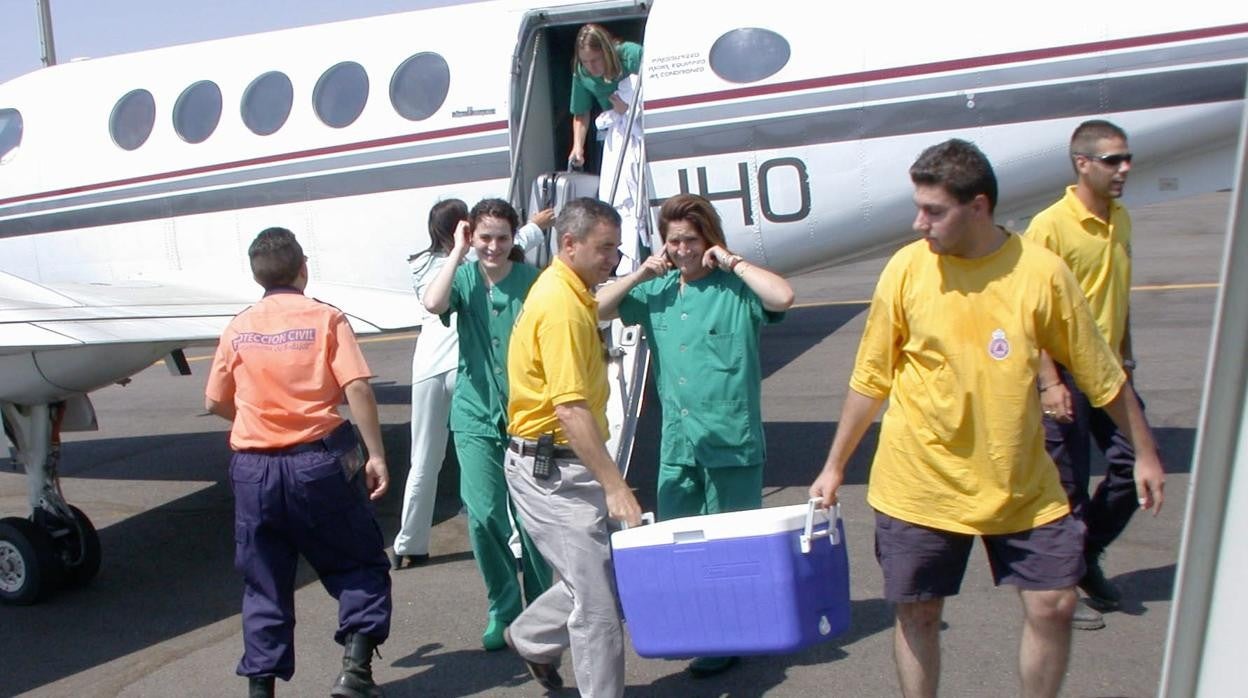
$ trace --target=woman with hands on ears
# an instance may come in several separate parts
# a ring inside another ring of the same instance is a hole
[[[719,216],[708,199],[686,193],[668,199],[660,210],[659,227],[665,251],[644,261],[636,271],[600,288],[597,294],[599,320],[619,318],[627,325],[641,324],[654,358],[655,376],[663,417],[656,513],[663,519],[761,508],[762,471],[766,457],[761,412],[761,376],[759,346],[762,324],[780,322],[795,298],[792,288],[782,277],[728,250]],[[723,672],[737,662],[734,656],[695,659],[689,670],[697,677]]]

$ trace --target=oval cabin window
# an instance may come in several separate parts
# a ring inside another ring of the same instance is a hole
[[[317,115],[326,125],[336,128],[341,128],[351,124],[359,117],[367,101],[369,90],[369,83],[367,74],[363,67],[353,62],[342,62],[326,70],[319,79],[314,89],[313,98],[314,108]]]
[[[152,132],[155,118],[155,103],[152,94],[144,89],[137,89],[128,93],[119,100],[114,107],[110,117],[110,132],[113,140],[120,147],[126,150],[134,150],[143,145]]]
[[[215,131],[220,119],[222,108],[222,97],[219,87],[211,81],[199,81],[186,88],[176,100],[173,111],[173,122],[175,131],[184,141],[194,144],[203,142]]]
[[[241,103],[241,117],[247,128],[257,135],[269,135],[276,132],[282,127],[289,116],[293,100],[293,86],[287,75],[273,70],[258,77],[246,88]]]
[[[409,120],[417,121],[429,118],[441,107],[448,94],[450,77],[449,65],[440,54],[429,52],[422,52],[409,57],[395,70],[390,83],[390,98],[395,109],[400,115]]]
[[[19,110],[7,109],[0,109],[0,165],[10,162],[16,155],[21,142],[23,130],[23,120]]]
[[[720,77],[731,82],[740,83],[754,82],[773,75],[786,65],[790,57],[790,47],[788,41],[778,33],[763,28],[740,28],[725,33],[715,41],[710,51],[709,60],[712,70]]]

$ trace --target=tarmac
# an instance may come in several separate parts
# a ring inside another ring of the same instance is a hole
[[[226,422],[202,412],[202,395],[210,349],[191,351],[192,377],[174,377],[160,364],[93,395],[101,426],[98,432],[67,434],[60,457],[65,497],[86,512],[98,526],[104,552],[101,572],[85,589],[62,592],[33,607],[0,607],[0,696],[216,696],[245,694],[246,683],[233,672],[241,650],[241,579],[233,567],[232,500],[226,479]],[[1167,465],[1166,504],[1159,516],[1138,515],[1105,560],[1106,571],[1124,592],[1123,611],[1107,614],[1105,630],[1076,632],[1063,695],[1111,698],[1157,694],[1225,236],[1229,194],[1218,193],[1135,209],[1135,287],[1131,317],[1138,367],[1135,378]],[[873,286],[884,257],[794,277],[798,303],[784,323],[764,329],[763,394],[768,452],[764,505],[801,504],[831,442]],[[542,696],[515,654],[480,649],[487,600],[471,555],[457,496],[458,471],[452,460],[442,469],[430,564],[392,574],[395,609],[392,633],[373,669],[388,696]],[[873,518],[865,502],[865,485],[876,433],[873,427],[856,453],[841,493],[851,567],[852,623],[846,634],[792,655],[751,657],[721,676],[695,680],[683,660],[627,659],[628,696],[890,696],[898,693],[891,652],[892,619],[873,552]],[[1021,607],[1014,589],[993,587],[985,558],[977,546],[960,594],[946,604],[941,694],[975,697],[1016,695]],[[407,334],[366,338],[364,351],[373,369],[393,483],[377,511],[388,540],[396,531],[408,456],[410,358],[415,336]],[[341,649],[332,641],[337,609],[305,564],[298,579],[297,673],[278,695],[326,695],[340,667]],[[658,434],[657,408],[644,412],[630,478],[645,509],[652,509]],[[12,464],[0,460],[0,513],[26,514],[25,479]],[[572,684],[571,666],[565,656],[563,678]]]

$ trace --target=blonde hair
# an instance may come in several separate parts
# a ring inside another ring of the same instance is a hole
[[[601,25],[590,23],[582,26],[576,35],[573,63],[574,74],[582,68],[579,57],[580,49],[588,49],[603,53],[605,68],[603,80],[612,81],[622,77],[624,71],[616,47],[621,42]]]

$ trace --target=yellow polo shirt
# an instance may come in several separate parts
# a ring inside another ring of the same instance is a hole
[[[553,433],[557,444],[567,444],[567,439],[555,414],[556,405],[583,400],[587,402],[605,443],[608,436],[606,409],[609,393],[604,348],[597,326],[597,303],[592,293],[571,268],[557,257],[532,285],[511,335],[507,361],[510,396],[508,408],[508,433],[532,440],[545,433]]]
[[[873,508],[901,520],[946,531],[971,534],[1005,534],[1031,529],[1060,518],[1070,510],[1054,464],[1046,452],[1036,380],[1041,348],[1067,367],[1096,407],[1116,397],[1126,377],[1097,328],[1074,278],[1059,258],[1033,242],[1012,233],[998,250],[983,258],[965,259],[932,253],[922,239],[901,249],[888,263],[875,290],[850,383],[852,390],[869,397],[889,400],[869,478],[868,501]]]
[[[1078,281],[1098,326],[1109,345],[1120,360],[1128,313],[1131,278],[1131,220],[1125,208],[1116,201],[1111,201],[1109,221],[1104,221],[1089,211],[1075,194],[1075,186],[1069,186],[1062,198],[1035,216],[1028,227],[1027,236],[1055,253],[1064,260]]]

